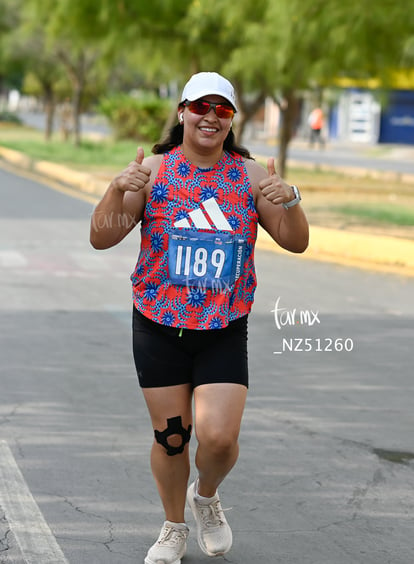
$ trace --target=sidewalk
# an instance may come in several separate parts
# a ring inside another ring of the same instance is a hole
[[[376,236],[364,233],[359,233],[311,226],[310,244],[308,249],[302,256],[306,259],[325,261],[367,269],[394,273],[405,276],[414,276],[414,241],[386,236]],[[11,166],[16,173],[23,172],[34,174],[43,181],[55,181],[85,194],[97,203],[105,191],[108,185],[108,180],[88,173],[76,171],[62,165],[45,161],[37,161],[30,159],[27,155],[4,147],[0,147],[0,161]],[[259,248],[282,253],[287,253],[275,244],[263,229],[259,229],[257,244]]]

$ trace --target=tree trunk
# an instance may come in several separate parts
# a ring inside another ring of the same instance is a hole
[[[282,121],[279,136],[279,151],[277,163],[277,172],[281,177],[285,177],[287,170],[287,156],[289,143],[294,136],[298,117],[299,107],[299,102],[293,90],[287,90],[283,92],[283,101],[280,105]]]
[[[87,71],[90,65],[87,64],[85,53],[80,52],[78,56],[74,56],[72,60],[64,49],[59,49],[58,55],[63,64],[66,68],[70,82],[71,82],[73,91],[72,96],[73,139],[75,146],[79,146],[81,141],[81,128],[80,121],[82,98],[86,81]],[[91,59],[91,65],[94,59]]]
[[[259,92],[254,100],[247,103],[243,100],[241,85],[236,82],[236,87],[238,96],[238,105],[239,111],[237,115],[238,117],[236,121],[235,134],[236,143],[240,144],[242,139],[246,124],[252,119],[264,102],[266,97],[263,92]]]
[[[53,88],[50,83],[43,83],[44,100],[44,104],[46,117],[45,132],[45,140],[48,141],[52,138],[53,131],[53,127],[55,108],[55,104]]]
[[[177,100],[177,104],[173,105],[171,109],[162,130],[161,139],[163,140],[167,137],[170,130],[176,123],[177,121],[177,112],[178,102]],[[157,142],[159,141],[158,139]]]
[[[72,103],[73,107],[73,124],[74,142],[75,146],[79,146],[81,142],[81,103],[83,92],[83,85],[81,80],[78,80],[74,86]]]
[[[241,145],[241,143],[246,125],[251,117],[246,113],[242,111],[240,111],[238,115],[237,125],[234,130],[236,143]]]

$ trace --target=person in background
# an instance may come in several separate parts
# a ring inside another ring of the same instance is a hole
[[[92,217],[90,240],[95,249],[105,249],[117,244],[137,225],[141,223],[141,247],[136,266],[131,277],[133,290],[133,350],[137,374],[150,415],[154,431],[151,459],[152,471],[164,509],[165,519],[159,536],[146,555],[144,564],[179,564],[185,553],[189,529],[185,520],[186,499],[196,521],[198,545],[207,556],[225,555],[232,547],[232,532],[222,509],[218,488],[235,464],[239,453],[238,437],[248,388],[247,325],[256,287],[254,248],[259,222],[279,246],[295,253],[302,253],[308,245],[308,224],[300,202],[299,190],[277,175],[272,157],[267,164],[267,170],[255,162],[246,149],[236,144],[231,124],[238,108],[233,87],[227,79],[214,72],[202,72],[192,76],[185,86],[177,111],[177,122],[167,138],[153,147],[153,155],[144,158],[144,150],[139,146],[135,159],[112,181]],[[190,471],[189,444],[194,423],[198,444],[195,459],[198,477],[188,486]]]
[[[320,148],[324,147],[324,141],[322,135],[322,131],[324,124],[324,117],[322,109],[319,107],[313,109],[309,116],[308,121],[310,129],[310,147],[314,147],[313,146],[315,142],[319,143]]]

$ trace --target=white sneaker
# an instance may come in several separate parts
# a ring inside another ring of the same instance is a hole
[[[197,525],[197,537],[198,543],[202,551],[209,556],[218,556],[226,554],[230,549],[232,545],[232,531],[225,518],[218,494],[217,492],[214,497],[205,502],[196,497],[197,490],[196,487],[197,481],[189,486],[187,493],[187,501],[191,509]]]
[[[145,559],[145,564],[181,564],[181,559],[185,554],[187,547],[186,541],[189,533],[188,527],[184,524],[174,523],[170,521],[165,521],[157,541],[149,550]]]

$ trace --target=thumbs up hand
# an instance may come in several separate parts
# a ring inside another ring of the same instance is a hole
[[[274,158],[272,157],[268,159],[267,163],[268,177],[276,175],[275,164]]]
[[[290,201],[295,197],[291,186],[280,177],[276,172],[274,158],[269,158],[267,162],[267,168],[268,176],[259,183],[259,187],[264,197],[273,204],[278,205]]]
[[[135,160],[138,164],[142,164],[144,157],[144,151],[142,147],[138,147],[137,150],[137,154]]]
[[[122,192],[133,191],[137,192],[142,189],[143,189],[150,179],[151,173],[151,169],[143,164],[144,156],[144,151],[142,147],[138,147],[136,156],[134,160],[130,162],[128,166],[117,176],[113,179],[112,186]]]

